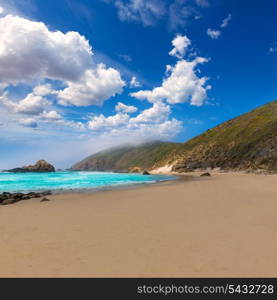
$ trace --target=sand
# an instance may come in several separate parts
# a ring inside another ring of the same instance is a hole
[[[277,277],[277,175],[258,175],[234,173],[216,174],[209,178],[197,178],[187,181],[180,181],[127,189],[80,194],[66,194],[49,196],[50,202],[41,202],[37,199],[22,201],[13,205],[0,207],[0,277],[7,277]]]

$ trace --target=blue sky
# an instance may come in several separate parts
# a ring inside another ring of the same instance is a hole
[[[0,149],[0,169],[31,163],[43,157],[61,168],[67,167],[95,151],[122,143],[157,139],[183,142],[222,122],[255,108],[276,98],[277,31],[275,14],[277,7],[276,1],[224,0],[80,0],[22,0],[0,1],[0,130],[1,134]]]

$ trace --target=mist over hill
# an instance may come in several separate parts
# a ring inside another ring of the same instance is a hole
[[[253,171],[258,170],[273,171],[277,171],[277,101],[273,101],[242,115],[223,123],[184,143],[159,142],[161,141],[150,142],[135,146],[129,145],[125,145],[96,153],[76,164],[70,169],[75,170],[98,171],[139,172],[144,169],[152,170],[164,166],[172,166],[172,170],[176,172],[185,172],[197,169],[218,168],[225,170],[246,170]]]

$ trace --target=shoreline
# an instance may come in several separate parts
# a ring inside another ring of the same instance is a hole
[[[67,188],[69,189],[62,188],[52,189],[49,187],[42,189],[20,190],[16,190],[8,191],[4,190],[0,191],[0,195],[3,193],[9,193],[13,194],[18,193],[26,194],[31,193],[42,193],[46,191],[51,191],[53,195],[73,193],[92,193],[96,192],[116,190],[137,188],[138,187],[143,186],[160,184],[173,181],[180,180],[184,180],[181,178],[186,177],[192,177],[194,176],[187,175],[183,175],[163,174],[153,174],[154,176],[156,175],[160,175],[169,176],[173,178],[167,179],[163,179],[154,181],[150,181],[130,183],[126,183],[110,185],[94,187],[80,188]]]
[[[92,193],[70,193],[49,196],[50,202],[43,202],[33,199],[6,206],[0,208],[0,277],[197,277],[277,277],[277,242],[276,235],[277,223],[276,216],[277,204],[276,199],[277,189],[276,185],[277,175],[270,176],[238,173],[223,173],[193,180],[177,180],[129,189],[103,191]]]
[[[72,195],[70,194],[78,195],[87,194],[87,195],[104,192],[122,190],[132,190],[159,185],[163,185],[181,182],[185,181],[200,180],[206,180],[214,177],[220,175],[228,174],[247,175],[266,176],[273,175],[271,176],[277,175],[276,173],[257,173],[241,171],[226,171],[218,170],[205,169],[201,170],[197,170],[192,172],[179,173],[175,172],[158,172],[150,173],[152,176],[159,175],[173,177],[170,179],[159,180],[152,182],[143,182],[120,184],[110,185],[97,187],[79,188],[61,189],[63,188],[55,189],[47,188],[43,189],[33,190],[4,191],[0,191],[0,197],[2,193],[19,194],[27,195],[31,193],[38,194],[42,195],[39,197],[32,197],[29,199],[23,199],[15,202],[11,204],[36,198],[40,199],[46,196],[53,195]],[[200,177],[204,173],[210,173],[210,177]],[[46,192],[50,192],[50,194],[42,194]]]

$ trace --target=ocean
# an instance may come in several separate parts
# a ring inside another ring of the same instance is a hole
[[[0,173],[0,192],[21,192],[47,190],[62,190],[93,189],[129,185],[133,185],[143,183],[151,183],[175,179],[177,177],[162,175],[148,175],[124,173],[102,172],[93,172],[59,171],[58,172],[48,173],[10,173],[4,172]]]

